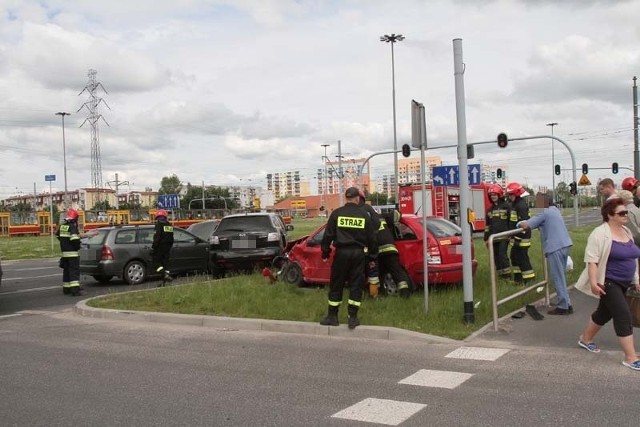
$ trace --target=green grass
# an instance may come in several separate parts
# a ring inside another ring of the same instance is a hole
[[[317,322],[326,313],[327,289],[291,287],[281,282],[271,286],[259,273],[249,276],[237,276],[218,281],[196,280],[189,284],[127,295],[116,294],[90,302],[90,306],[126,310],[155,311],[178,313]],[[475,310],[475,324],[466,324],[463,320],[463,285],[431,286],[428,299],[429,311],[424,313],[424,293],[417,292],[408,300],[392,297],[373,299],[365,298],[360,313],[362,324],[390,326],[457,339],[463,339],[492,320],[491,290],[487,252],[481,239],[473,239],[479,265],[474,280],[474,302],[479,304]],[[587,238],[594,226],[569,229],[574,243],[571,253],[577,268],[567,274],[568,283],[574,283],[580,273],[581,260]],[[542,294],[530,293],[499,307],[500,316],[506,314],[541,298]],[[535,231],[530,256],[539,280],[543,277],[539,232]],[[507,282],[499,282],[498,299],[503,298],[521,289]],[[340,322],[346,322],[346,310],[344,305],[340,311]]]
[[[51,245],[52,240],[50,236],[24,236],[22,237],[8,237],[0,238],[0,254],[3,260],[44,258],[53,257],[60,257],[61,255],[59,247],[59,243],[55,236],[53,238],[53,250]]]

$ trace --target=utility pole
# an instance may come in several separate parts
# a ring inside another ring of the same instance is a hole
[[[552,200],[555,204],[556,200],[555,177],[555,166],[554,145],[554,141],[552,138],[551,142],[552,152]],[[548,124],[546,125],[551,127],[551,133],[553,137],[554,135],[554,127],[558,125],[557,121],[552,123],[546,123]]]
[[[115,181],[110,181],[106,183],[111,186],[111,183],[114,183],[115,189],[115,209],[118,210],[119,208],[119,194],[118,190],[120,186],[127,185],[129,185],[129,181],[119,181],[118,174],[119,173],[115,173]]]
[[[633,78],[633,102],[634,124],[634,175],[637,180],[640,176],[640,157],[639,148],[638,125],[639,121],[638,116],[638,108],[637,85],[636,83],[637,79],[635,75]]]
[[[70,206],[68,199],[67,175],[66,156],[66,152],[65,129],[65,122],[64,117],[70,115],[70,113],[64,112],[57,112],[56,115],[60,115],[62,119],[62,125],[63,147],[63,154],[64,176],[64,210],[68,209]]]
[[[327,147],[331,146],[329,145],[331,144],[321,144],[321,145],[324,149],[324,155],[323,159],[324,167],[323,186],[323,190],[321,194],[321,206],[324,206],[326,212],[326,208],[325,204],[326,202],[327,188],[328,183],[327,176],[327,164],[328,160],[327,155]]]

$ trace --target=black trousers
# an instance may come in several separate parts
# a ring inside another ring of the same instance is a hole
[[[153,263],[156,273],[162,273],[166,272],[169,264],[170,256],[171,245],[166,244],[159,246],[153,250]]]
[[[605,280],[604,286],[606,295],[601,295],[598,307],[591,317],[593,322],[602,326],[612,319],[615,332],[618,337],[625,337],[633,334],[632,319],[631,313],[625,297],[627,287],[612,281]]]
[[[517,274],[525,274],[532,271],[532,266],[529,258],[528,251],[529,247],[518,246],[517,241],[511,249],[511,262],[512,266],[518,267],[520,271],[518,273],[516,268],[515,270]]]
[[[399,254],[396,252],[387,252],[378,254],[379,273],[380,281],[383,281],[387,274],[391,275],[397,286],[400,282],[404,282],[408,285],[411,283],[407,273],[400,263],[399,258]]]
[[[360,285],[365,272],[365,255],[362,247],[343,247],[336,249],[336,253],[331,268],[331,273],[330,286],[328,294],[329,306],[337,311],[342,300],[343,292],[345,285],[349,287],[349,313],[357,312],[361,301],[363,292]]]
[[[76,287],[80,286],[79,280],[80,278],[79,257],[62,257],[63,277],[63,287]]]
[[[505,274],[510,272],[510,263],[508,255],[508,250],[509,240],[500,240],[493,243],[494,257],[494,261],[497,274]]]

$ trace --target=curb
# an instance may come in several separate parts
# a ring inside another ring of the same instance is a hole
[[[318,323],[295,321],[224,317],[220,316],[197,315],[110,309],[95,308],[87,305],[88,301],[109,296],[102,295],[77,302],[73,308],[74,313],[85,317],[110,320],[119,320],[204,327],[232,331],[261,331],[302,334],[320,336],[341,337],[414,342],[418,341],[435,344],[460,344],[462,341],[391,327],[361,325],[351,331],[345,324],[337,327],[323,326]]]

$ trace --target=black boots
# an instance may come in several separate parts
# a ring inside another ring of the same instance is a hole
[[[358,307],[357,306],[349,305],[348,308],[348,328],[350,329],[354,329],[361,324],[357,316],[358,311]]]
[[[323,318],[320,322],[321,325],[326,326],[339,326],[339,323],[337,315],[338,315],[338,309],[339,308],[330,306],[328,309],[328,313],[326,317]]]

